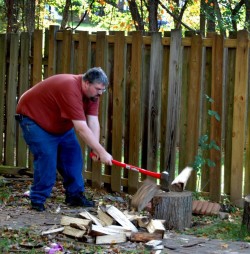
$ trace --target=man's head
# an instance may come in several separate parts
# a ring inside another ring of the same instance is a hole
[[[86,94],[91,100],[96,101],[101,94],[106,91],[108,84],[109,84],[107,76],[103,70],[99,67],[95,67],[90,69],[85,73],[83,75],[83,82],[85,86],[85,90]]]

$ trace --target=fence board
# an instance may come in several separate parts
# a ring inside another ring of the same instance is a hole
[[[62,57],[62,73],[72,73],[72,63],[71,59],[72,51],[72,31],[70,30],[64,30],[63,32],[63,36],[62,53],[61,51]]]
[[[182,65],[182,58],[181,35],[181,30],[172,30],[171,35],[170,49],[169,66],[169,73],[172,73],[169,76],[168,102],[167,117],[168,115],[167,123],[166,144],[165,155],[164,157],[166,161],[167,168],[169,172],[170,176],[170,181],[174,180],[175,170],[175,165],[176,149],[178,130],[179,126],[180,104],[181,85]]]
[[[162,59],[163,47],[161,41],[161,33],[151,33],[151,50],[150,69],[149,86],[148,119],[148,134],[147,141],[148,139],[147,148],[148,146],[147,153],[147,167],[149,170],[157,172],[157,158],[158,160],[157,154],[159,147],[159,133],[160,127],[159,129],[160,117],[160,106],[162,74]]]
[[[191,42],[190,63],[190,71],[197,74],[195,75],[189,74],[188,101],[188,112],[187,127],[186,158],[186,165],[192,165],[194,161],[195,156],[198,150],[199,128],[198,130],[199,124],[199,116],[201,85],[201,73],[202,69],[201,67],[202,45],[202,40],[200,35],[195,35],[197,36],[192,36]],[[193,171],[188,183],[188,190],[196,190],[196,186],[197,172]]]
[[[33,37],[34,35],[33,56],[33,74],[32,85],[34,85],[41,81],[42,79],[42,69],[43,45],[43,35],[42,30],[35,30],[34,33]]]
[[[247,86],[248,74],[248,59],[249,55],[248,40],[248,31],[239,31],[237,35],[237,51],[235,73],[235,81],[234,100],[233,123],[232,153],[234,156],[232,157],[231,180],[231,200],[236,204],[241,204],[242,200],[242,186],[243,166],[244,144],[246,113]]]
[[[29,59],[30,39],[30,35],[27,31],[26,33],[22,33],[20,36],[20,70],[19,83],[18,90],[19,98],[29,87]],[[27,147],[22,135],[21,129],[18,124],[17,145],[17,166],[21,166],[26,167],[27,165]]]
[[[4,158],[2,158],[4,145],[4,141],[3,136],[5,124],[4,110],[5,104],[5,90],[6,78],[5,74],[6,70],[6,64],[7,44],[7,36],[4,34],[0,34],[0,151],[1,155],[0,158],[1,164],[3,160],[4,162]]]
[[[191,49],[190,47],[184,47],[183,51],[182,80],[181,100],[180,123],[179,145],[179,159],[178,172],[182,172],[180,171],[187,166],[186,163],[186,148],[187,136],[188,128],[187,130],[188,110],[188,91],[189,83],[190,77],[189,79],[190,71],[190,60],[189,62]]]
[[[141,91],[140,86],[142,79],[141,67],[142,65],[142,34],[140,31],[132,32],[132,48],[131,71],[130,95],[129,116],[130,121],[129,130],[129,163],[133,165],[138,165],[139,161],[140,140],[141,122],[141,106],[140,102],[141,96]],[[128,192],[133,193],[137,190],[138,184],[138,173],[133,171],[128,171]]]
[[[206,95],[207,96],[211,97],[212,69],[212,47],[206,47],[205,50],[204,55],[205,57],[203,69],[204,73],[204,76],[202,80],[203,84],[202,85],[203,90],[202,91],[202,103],[201,130],[201,135],[206,135],[210,138],[211,126],[211,118],[208,114],[208,110],[211,110],[211,103],[206,99]],[[200,187],[202,192],[209,192],[209,185],[210,179],[209,181],[210,170],[207,164],[202,167],[201,174],[201,182]],[[204,158],[209,158],[209,151],[202,151],[202,156],[203,154]]]
[[[90,67],[90,48],[89,33],[86,31],[79,31],[78,48],[77,52],[76,73],[85,73]]]
[[[19,34],[13,34],[15,33],[11,34],[10,35],[10,56],[8,74],[7,93],[6,102],[7,106],[6,111],[6,140],[8,140],[8,142],[6,142],[6,161],[7,165],[9,165],[14,166],[15,164],[15,125],[16,127],[14,115],[15,117],[16,103],[16,99],[15,101],[18,76],[18,64],[19,42]]]
[[[212,79],[211,96],[214,101],[211,106],[211,109],[219,114],[220,118],[222,115],[222,102],[221,98],[223,97],[222,92],[223,94],[223,82],[222,84],[223,76],[223,42],[224,44],[223,36],[215,35],[212,49],[213,64],[212,73]],[[210,149],[210,157],[212,161],[216,163],[215,167],[210,168],[210,199],[213,201],[219,202],[221,193],[221,151],[222,150],[218,151],[214,149]],[[218,121],[215,117],[211,117],[211,140],[214,140],[221,149],[222,139],[222,121]]]
[[[161,148],[160,151],[160,167],[161,171],[163,171],[167,169],[166,161],[164,157],[164,153],[166,148],[166,140],[165,138],[167,130],[167,115],[168,95],[168,91],[169,71],[169,63],[170,47],[168,46],[164,46],[163,51],[163,57],[162,74],[162,78],[161,99],[161,116],[160,143]]]
[[[57,46],[56,39],[56,34],[59,29],[59,26],[50,26],[49,31],[49,37],[48,54],[48,76],[50,76],[56,74],[56,55],[57,49],[56,51]]]
[[[114,158],[120,161],[122,160],[122,144],[124,113],[123,104],[124,106],[124,94],[125,72],[124,60],[125,52],[125,39],[124,32],[118,32],[115,34],[114,45],[114,64],[116,71],[114,72],[113,83],[113,114],[112,119],[113,117],[112,125],[113,123],[112,130],[112,154]],[[121,177],[122,169],[114,165],[113,164],[111,174],[111,185],[112,191],[121,192]]]
[[[225,101],[225,113],[224,111],[225,119],[225,141],[224,154],[225,152],[224,161],[224,193],[228,195],[230,195],[231,174],[232,142],[232,138],[233,116],[233,111],[234,91],[235,69],[236,48],[229,48],[228,51],[227,71],[225,72],[227,73],[226,88],[225,95],[227,99]]]
[[[100,31],[102,32],[97,32],[96,43],[96,59],[95,57],[96,66],[100,67],[105,71],[107,67],[107,47],[106,32]],[[105,96],[108,96],[104,94],[100,97],[100,109],[99,120],[101,128],[101,136],[100,138],[102,143],[105,142],[106,130],[105,122],[106,110],[106,105]],[[92,172],[92,176],[93,186],[96,187],[100,187],[102,183],[101,174],[102,176],[102,167],[103,166],[98,163],[93,163]]]

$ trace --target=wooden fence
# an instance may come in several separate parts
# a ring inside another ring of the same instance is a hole
[[[101,126],[101,141],[115,159],[153,171],[169,170],[171,181],[185,166],[193,163],[198,150],[204,152],[203,158],[207,157],[216,163],[215,167],[204,166],[199,176],[194,171],[188,183],[187,189],[194,191],[200,186],[200,190],[208,194],[211,200],[219,201],[222,194],[229,195],[234,204],[240,204],[244,195],[250,193],[250,143],[249,90],[249,54],[250,40],[246,31],[238,31],[236,39],[228,39],[216,34],[211,34],[206,38],[196,35],[183,37],[180,30],[173,30],[167,38],[160,33],[154,33],[144,37],[141,32],[135,31],[128,35],[123,32],[98,32],[93,34],[83,31],[59,31],[58,26],[52,26],[44,32],[40,30],[35,31],[31,38],[28,33],[0,35],[0,129],[1,133],[0,146],[2,153],[2,169],[8,166],[17,167],[31,167],[29,154],[19,128],[14,119],[16,104],[20,95],[31,86],[43,79],[56,73],[84,73],[89,67],[100,66],[106,71],[110,80],[109,91],[102,96],[100,120]],[[114,166],[108,167],[90,161],[87,148],[82,144],[86,159],[84,175],[87,180],[93,187],[106,187],[113,191],[134,193],[145,176],[136,172]],[[220,151],[198,149],[199,137],[205,134],[220,147]],[[215,117],[209,115],[208,111],[217,113],[222,118],[218,122]],[[208,102],[206,95],[213,99],[213,103]]]

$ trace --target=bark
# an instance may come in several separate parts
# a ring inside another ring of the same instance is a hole
[[[7,17],[7,32],[17,32],[18,30],[18,4],[17,0],[5,0],[6,11]]]
[[[181,23],[180,21],[182,20],[184,13],[187,7],[188,1],[190,0],[186,0],[182,8],[181,9],[179,16],[179,19],[176,25],[176,29],[180,29]]]
[[[209,13],[207,14],[211,17],[208,19],[207,26],[207,32],[215,32],[215,26],[216,28],[215,23],[215,12],[213,7],[213,9],[214,10]],[[214,5],[214,1],[217,1],[215,0],[211,2],[213,2]]]
[[[205,34],[206,28],[206,14],[205,16],[203,9],[204,11],[205,1],[206,0],[201,0],[200,11],[200,29],[201,33],[204,37]]]
[[[149,0],[148,3],[149,22],[149,31],[154,32],[158,31],[157,13],[157,12],[159,4],[159,0]]]
[[[144,31],[144,27],[143,20],[139,12],[137,4],[135,0],[128,0],[128,3],[132,18],[134,22],[136,30],[139,31]]]
[[[69,9],[71,5],[71,0],[66,0],[66,2],[63,12],[63,17],[61,22],[61,26],[60,29],[63,30],[65,29],[69,18]]]
[[[249,0],[245,0],[246,11],[245,24],[245,29],[247,29],[247,31],[250,31],[250,2]]]
[[[241,0],[241,1],[237,3],[234,9],[231,8],[231,16],[233,31],[237,32],[237,20],[235,18],[236,14],[237,15],[244,3],[245,2],[246,4],[250,2],[249,1]]]
[[[35,6],[36,0],[26,0],[25,2],[24,11],[25,19],[25,23],[27,30],[30,34],[34,31],[35,27]]]

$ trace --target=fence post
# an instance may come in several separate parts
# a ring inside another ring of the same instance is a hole
[[[139,161],[140,135],[141,124],[142,124],[140,120],[141,106],[140,102],[141,94],[142,70],[142,47],[143,45],[142,34],[140,31],[132,32],[132,49],[131,70],[130,97],[129,128],[129,163],[133,165],[138,165]],[[138,172],[128,171],[128,192],[132,194],[137,190],[138,184]]]
[[[147,169],[151,171],[157,171],[157,154],[159,147],[159,134],[160,112],[160,105],[162,74],[162,60],[163,50],[161,33],[151,33],[151,49],[150,68],[149,85],[148,117],[148,121],[147,126],[148,124],[147,147]]]
[[[167,131],[165,139],[166,139],[165,157],[165,162],[166,168],[169,172],[170,176],[170,180],[174,180],[175,171],[175,167],[176,147],[178,135],[180,109],[181,91],[182,62],[182,43],[181,30],[172,30],[171,33],[170,49],[169,64],[169,77],[168,96],[167,117],[168,115],[167,122]]]
[[[120,160],[122,159],[122,144],[124,113],[123,104],[124,106],[124,94],[125,72],[125,39],[124,32],[115,32],[114,45],[114,62],[115,70],[113,74],[113,110],[112,133],[112,154],[115,159]],[[114,165],[113,164],[111,172],[111,185],[112,191],[121,192],[121,175],[122,169]]]
[[[248,80],[248,59],[249,55],[248,40],[248,32],[245,30],[237,32],[237,43],[236,47],[237,51],[236,59],[235,74],[234,99],[233,120],[232,150],[233,157],[232,155],[231,184],[231,201],[236,205],[242,206],[242,191],[243,169],[243,159],[244,155],[245,139],[246,107],[247,92]]]
[[[3,134],[5,121],[4,120],[4,115],[5,97],[5,93],[6,73],[6,65],[7,45],[7,38],[6,34],[0,34],[0,147],[1,155],[0,157],[2,162],[3,158],[2,159],[3,144]]]
[[[15,162],[15,153],[16,133],[16,129],[15,131],[16,124],[15,120],[16,104],[16,91],[18,80],[18,66],[19,44],[19,34],[11,33],[10,36],[10,49],[9,47],[10,53],[10,58],[8,74],[7,92],[6,103],[7,104],[6,111],[6,125],[7,123],[6,132],[6,137],[5,137],[8,142],[6,142],[6,163],[7,165],[11,165],[13,166]]]
[[[59,26],[50,26],[49,29],[49,38],[48,55],[48,77],[54,75],[56,72],[56,57],[57,47],[56,38],[56,34],[59,29]]]

